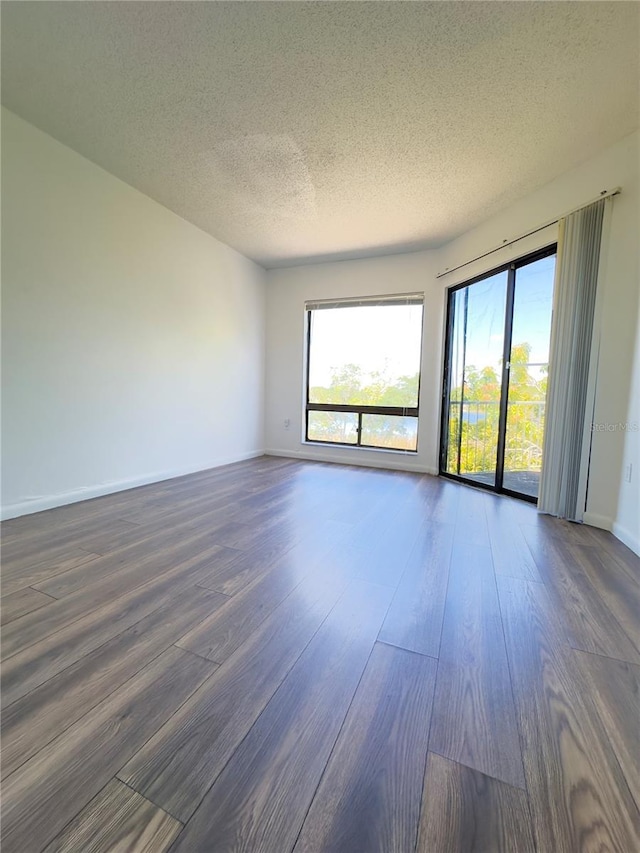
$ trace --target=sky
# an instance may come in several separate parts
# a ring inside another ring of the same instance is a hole
[[[532,363],[547,363],[548,355],[555,262],[555,256],[550,256],[518,269],[516,275],[512,345],[529,343],[531,347],[530,359]],[[466,365],[478,368],[490,366],[499,371],[501,367],[503,352],[507,275],[506,271],[471,285],[469,291],[467,334]],[[456,292],[456,321],[454,355],[454,372],[459,377],[462,353],[463,305],[465,287]],[[540,372],[533,367],[530,372],[535,376]]]
[[[377,306],[349,307],[313,311],[312,340],[310,367],[310,387],[318,386],[327,387],[331,380],[331,370],[352,363],[360,365],[366,374],[383,370],[391,380],[404,375],[413,375],[419,371],[420,362],[422,327],[422,305],[391,305],[382,307]]]

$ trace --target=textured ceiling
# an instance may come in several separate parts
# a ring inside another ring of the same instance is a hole
[[[318,2],[3,2],[2,7],[2,88],[4,105],[133,186],[267,267],[323,257],[348,257],[440,245],[631,132],[638,124],[639,3],[632,2]]]

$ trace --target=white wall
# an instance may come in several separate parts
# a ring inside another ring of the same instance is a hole
[[[613,533],[637,553],[640,554],[640,299],[639,301],[637,316],[635,351],[631,385],[632,390],[625,422],[627,429],[624,435],[624,446],[622,451],[623,463],[623,473],[631,464],[631,478],[628,482],[624,475],[619,486],[617,510],[613,527]]]
[[[437,473],[437,442],[439,410],[432,402],[439,394],[444,289],[431,286],[434,274],[433,257],[428,253],[409,253],[377,258],[310,265],[268,271],[267,326],[267,362],[265,440],[267,452],[307,458],[327,459],[349,463],[425,471]],[[424,321],[418,453],[414,454],[372,450],[324,447],[303,442],[303,399],[305,359],[304,308],[306,300],[350,296],[408,293],[425,292]],[[291,420],[289,430],[284,427],[285,419]]]
[[[264,270],[6,110],[2,110],[2,380],[2,514],[8,517],[139,484],[260,454],[263,447],[264,376]]]
[[[395,467],[412,467],[429,471],[437,469],[445,288],[555,241],[556,225],[460,270],[436,279],[436,274],[464,262],[597,197],[600,191],[620,185],[623,191],[613,204],[607,265],[604,272],[600,354],[595,419],[599,423],[637,422],[638,370],[632,387],[632,368],[637,324],[639,215],[638,210],[638,170],[639,138],[636,132],[590,161],[558,178],[438,251],[273,270],[267,272],[267,376],[266,447],[272,452]],[[425,290],[425,330],[421,395],[420,452],[416,458],[361,450],[326,449],[301,443],[304,301],[308,299]],[[640,474],[639,433],[614,430],[594,433],[587,517],[587,522],[612,529],[631,546],[640,541],[640,514],[638,504],[638,478]],[[622,483],[623,466],[633,463],[632,483]],[[284,418],[291,418],[290,431],[283,429]]]

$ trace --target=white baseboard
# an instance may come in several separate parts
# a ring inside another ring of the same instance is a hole
[[[584,523],[595,527],[609,531],[628,547],[637,554],[640,555],[640,539],[624,527],[607,517],[592,513],[585,513],[584,518]]]
[[[369,467],[393,470],[399,470],[418,473],[425,473],[437,476],[439,472],[436,468],[422,465],[408,460],[401,454],[396,455],[387,453],[382,454],[380,460],[365,455],[356,457],[352,454],[337,452],[314,447],[309,449],[304,448],[298,451],[273,449],[266,449],[263,454],[274,456],[323,462],[328,462],[356,466]]]
[[[152,473],[133,478],[88,486],[57,494],[28,498],[18,502],[4,506],[0,511],[0,517],[5,520],[21,516],[118,492],[194,473],[211,469],[261,456],[266,452],[262,450],[257,450],[234,456],[221,458],[195,466]]]
[[[585,512],[583,520],[585,524],[609,531],[612,531],[613,522],[610,518],[594,513]]]
[[[633,534],[621,525],[614,523],[612,527],[612,531],[615,536],[636,554],[640,556],[640,538]]]

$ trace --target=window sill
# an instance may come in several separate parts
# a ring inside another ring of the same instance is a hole
[[[406,450],[390,448],[380,448],[356,445],[337,443],[302,440],[301,443],[303,446],[307,446],[323,448],[337,448],[347,450],[352,450],[408,456],[406,455],[417,456],[418,450]]]

